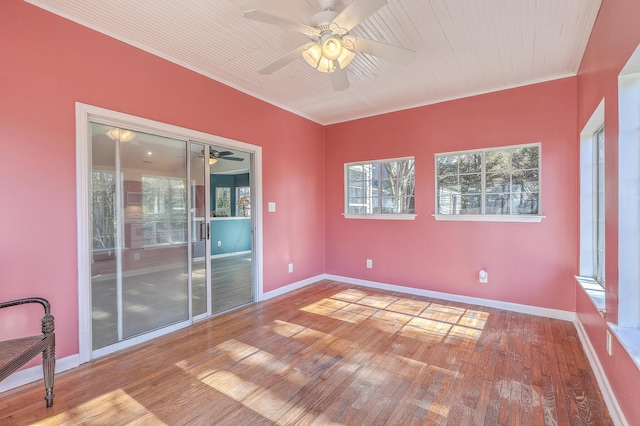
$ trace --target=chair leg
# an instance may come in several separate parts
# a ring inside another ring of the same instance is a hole
[[[54,383],[55,363],[55,345],[53,341],[52,341],[48,348],[43,351],[43,368],[44,382],[46,393],[45,397],[46,403],[46,407],[48,408],[52,407],[54,395],[53,390]]]

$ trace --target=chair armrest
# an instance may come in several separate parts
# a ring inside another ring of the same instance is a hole
[[[50,305],[49,301],[43,298],[35,297],[30,298],[26,298],[5,302],[0,302],[0,309],[8,307],[26,304],[31,303],[39,303],[43,306],[45,314],[42,319],[42,332],[45,336],[54,332],[54,318],[50,312]]]

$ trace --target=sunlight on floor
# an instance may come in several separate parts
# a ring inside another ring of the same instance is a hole
[[[464,378],[463,374],[413,359],[409,356],[391,353],[410,343],[400,338],[418,339],[420,344],[436,345],[446,338],[475,341],[479,339],[488,318],[488,313],[474,310],[393,296],[370,295],[360,290],[349,289],[302,307],[302,311],[342,321],[346,324],[359,324],[389,333],[397,333],[400,337],[381,355],[380,348],[367,348],[366,334],[360,339],[350,340],[309,327],[313,323],[297,324],[278,319],[260,331],[298,342],[297,353],[303,355],[302,361],[291,365],[267,351],[233,338],[217,344],[208,359],[197,356],[175,364],[211,388],[223,394],[270,421],[282,421],[284,413],[293,418],[308,416],[305,407],[296,406],[295,399],[287,399],[275,387],[304,387],[326,374],[337,374],[346,377],[356,374],[358,378],[349,385],[350,394],[356,396],[350,406],[356,409],[365,405],[372,390],[388,385],[389,373],[399,377],[410,377],[418,372],[448,388],[455,381]],[[451,407],[445,402],[437,400],[437,395],[424,395],[413,400],[413,404],[434,414],[446,418]],[[215,368],[224,358],[233,361],[238,368]],[[351,349],[355,353],[352,358],[343,358]],[[259,370],[259,380],[254,377]]]
[[[49,424],[53,425],[64,424],[80,424],[88,418],[91,418],[92,424],[112,424],[114,410],[120,413],[126,413],[126,416],[138,424],[161,425],[167,425],[155,416],[143,405],[138,402],[121,389],[118,389],[113,391],[99,396],[78,406],[74,407],[55,416],[47,418],[44,422],[39,422],[36,424]],[[121,416],[120,420],[125,420]]]
[[[302,311],[325,316],[351,323],[367,325],[389,333],[398,333],[406,337],[439,341],[446,337],[465,339],[476,341],[480,338],[489,314],[485,312],[392,296],[369,295],[361,290],[349,289],[301,308]]]

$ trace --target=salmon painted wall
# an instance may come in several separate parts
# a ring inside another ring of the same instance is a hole
[[[616,323],[618,318],[618,161],[618,75],[640,42],[640,26],[637,21],[640,16],[640,1],[629,1],[604,0],[590,38],[578,75],[578,133],[582,130],[601,100],[605,99],[605,137],[606,209],[605,213],[606,257],[606,319],[601,316],[580,288],[577,289],[577,312],[601,363],[616,397],[630,424],[640,424],[640,372],[617,340],[613,339],[612,356],[607,355],[605,347],[605,332],[608,322]]]
[[[154,56],[18,0],[3,0],[0,4],[0,84],[2,88],[0,96],[0,179],[3,183],[0,228],[0,300],[39,295],[51,300],[56,320],[58,358],[78,353],[77,256],[75,169],[75,101],[81,102],[262,146],[263,152],[264,248],[264,290],[268,291],[324,272],[324,198],[323,127]],[[38,332],[40,315],[37,308],[20,308],[12,312],[3,310],[0,338],[18,335],[28,329]],[[268,200],[277,202],[277,213],[265,213]],[[287,273],[288,262],[295,262],[295,273]]]
[[[577,192],[576,79],[569,78],[329,126],[326,131],[326,271],[330,274],[447,293],[570,311],[574,311],[577,240]],[[542,143],[542,214],[547,217],[540,223],[449,222],[435,220],[432,215],[435,211],[434,157],[435,153],[530,143]],[[416,221],[357,220],[343,218],[343,167],[346,162],[415,156]],[[482,268],[489,272],[489,285],[478,284],[478,273]],[[373,259],[373,269],[365,269],[366,258]]]

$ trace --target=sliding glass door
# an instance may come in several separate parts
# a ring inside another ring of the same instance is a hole
[[[91,356],[99,356],[181,327],[188,326],[191,322],[254,302],[254,213],[251,176],[252,154],[191,140],[174,138],[100,122],[89,122],[89,197],[90,275],[89,296],[91,323]]]

